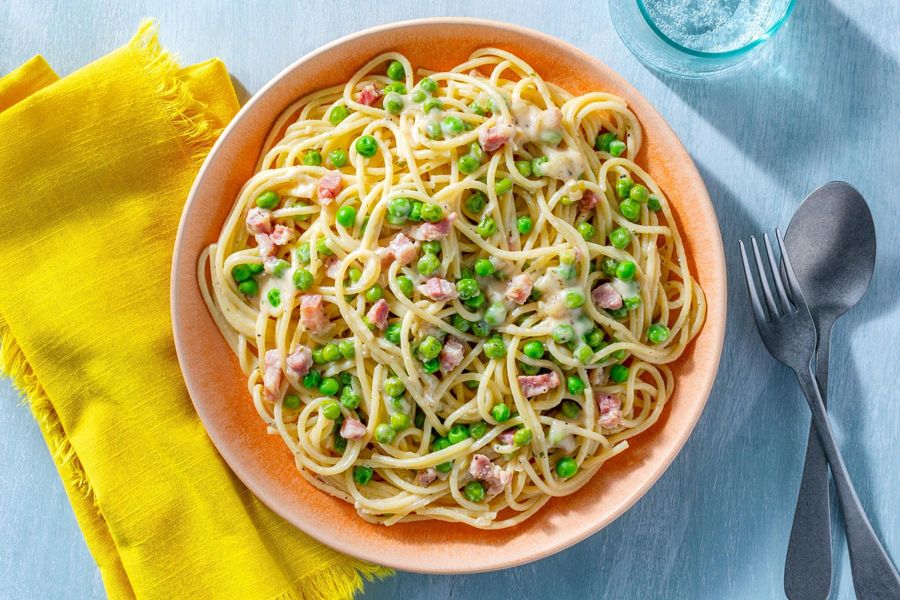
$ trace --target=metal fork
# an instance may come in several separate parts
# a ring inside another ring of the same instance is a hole
[[[778,360],[794,371],[812,412],[812,419],[831,470],[843,516],[848,544],[854,588],[858,599],[900,600],[900,577],[873,529],[861,505],[834,437],[811,365],[817,342],[814,323],[793,270],[780,231],[776,230],[787,286],[780,276],[768,234],[764,235],[769,271],[764,265],[756,239],[751,236],[751,243],[765,303],[763,307],[744,243],[740,240],[740,248],[746,282],[757,327],[767,350]],[[778,297],[777,302],[769,282],[770,278],[774,281]]]

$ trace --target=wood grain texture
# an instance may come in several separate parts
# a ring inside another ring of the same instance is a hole
[[[626,51],[611,28],[605,2],[571,2],[547,16],[543,3],[417,2],[238,3],[139,1],[126,3],[11,0],[0,4],[0,74],[39,52],[63,75],[125,42],[145,15],[161,19],[163,42],[189,62],[220,55],[245,93],[255,90],[296,58],[334,38],[375,24],[424,16],[467,15],[512,21],[560,37],[606,62],[634,84],[677,131],[703,174],[717,209],[730,269],[730,324],[718,380],[696,431],[667,473],[633,509],[595,536],[556,556],[509,571],[471,576],[402,575],[367,586],[365,598],[530,598],[755,599],[782,598],[782,569],[806,439],[808,411],[790,374],[764,352],[747,309],[735,251],[738,237],[786,223],[806,193],[825,181],[842,178],[859,188],[873,209],[880,252],[871,289],[861,304],[837,324],[832,351],[830,405],[832,419],[863,504],[891,554],[900,559],[900,402],[900,348],[896,341],[900,327],[900,229],[896,183],[900,174],[900,38],[896,34],[900,5],[846,0],[802,2],[756,66],[719,81],[686,81],[654,75]],[[38,429],[7,381],[0,388],[0,551],[0,598],[103,598],[102,582],[78,529]],[[854,597],[841,528],[837,524],[834,599]]]

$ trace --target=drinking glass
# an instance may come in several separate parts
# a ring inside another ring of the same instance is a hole
[[[635,56],[650,68],[686,77],[700,77],[720,74],[748,62],[783,25],[793,9],[795,0],[609,0],[610,13],[614,26],[623,42]]]

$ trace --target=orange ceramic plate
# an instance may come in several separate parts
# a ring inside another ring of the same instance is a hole
[[[342,552],[383,565],[410,571],[441,573],[477,572],[508,567],[545,557],[578,542],[613,521],[639,499],[661,475],[685,443],[703,409],[714,379],[722,348],[726,315],[726,284],[723,247],[715,214],[701,177],[673,131],[635,89],[605,65],[571,46],[541,33],[508,24],[481,20],[441,18],[406,22],[373,28],[338,40],[302,58],[280,74],[250,100],[220,138],[201,169],[185,208],[175,246],[171,298],[175,341],[186,384],[198,412],[214,444],[238,477],[268,506],[309,535]],[[545,78],[576,94],[605,90],[625,99],[644,127],[644,145],[637,159],[666,193],[677,216],[693,271],[705,292],[709,308],[704,328],[673,369],[677,378],[675,392],[658,423],[630,441],[629,450],[610,460],[590,483],[573,495],[552,500],[534,516],[516,528],[488,531],[434,520],[383,527],[362,521],[350,505],[313,488],[297,473],[292,455],[278,436],[267,435],[248,395],[245,376],[206,309],[195,278],[198,257],[204,247],[215,241],[243,183],[251,176],[265,138],[276,117],[293,101],[316,90],[344,82],[371,57],[390,50],[403,52],[414,65],[444,71],[464,61],[477,48],[493,45],[521,56]]]

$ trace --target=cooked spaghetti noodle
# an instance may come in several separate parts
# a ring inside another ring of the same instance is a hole
[[[200,258],[198,276],[212,314],[248,376],[248,390],[269,433],[280,435],[294,456],[300,473],[313,485],[354,505],[362,519],[385,524],[424,519],[455,521],[482,528],[504,528],[524,521],[553,497],[574,493],[635,436],[655,424],[674,388],[669,363],[678,358],[702,325],[705,309],[703,293],[689,272],[684,247],[664,193],[634,160],[641,145],[641,127],[622,99],[599,91],[576,96],[540,78],[524,61],[507,52],[487,47],[448,72],[417,72],[403,55],[390,53],[373,58],[345,84],[307,95],[286,110],[273,127],[255,175],[243,187],[218,240]]]

